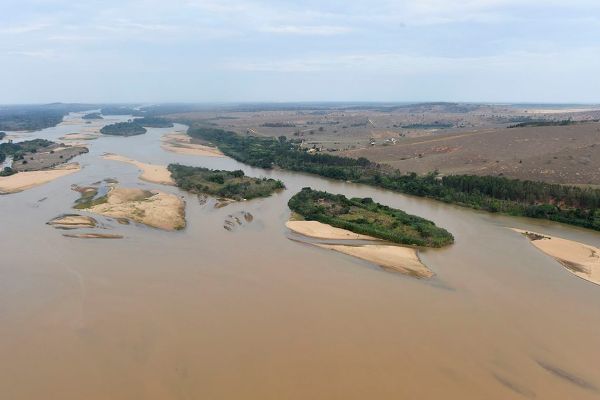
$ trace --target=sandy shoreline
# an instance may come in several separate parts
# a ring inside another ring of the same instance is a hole
[[[596,247],[581,243],[569,240],[514,228],[509,229],[522,234],[528,238],[533,245],[541,251],[557,260],[568,271],[581,278],[596,284],[600,285],[600,249]]]
[[[78,163],[69,163],[49,170],[31,171],[20,172],[7,177],[0,177],[0,194],[7,194],[20,192],[24,190],[39,186],[59,178],[79,171],[81,168]]]
[[[358,234],[350,231],[338,228],[316,221],[286,221],[286,227],[291,230],[302,235],[314,238],[321,239],[337,240],[338,239],[371,240],[381,240],[376,238],[365,235]]]
[[[190,155],[195,155],[211,157],[224,157],[223,153],[219,150],[217,148],[198,144],[190,142],[193,139],[184,133],[175,132],[164,135],[161,139],[161,147],[165,150],[179,154]]]
[[[142,173],[140,174],[139,179],[149,182],[167,185],[175,185],[175,181],[171,178],[171,174],[165,166],[145,163],[115,154],[111,153],[107,153],[102,156],[103,159],[127,163],[135,166],[140,169]]]
[[[287,221],[286,227],[296,233],[312,238],[328,240],[348,240],[349,244],[339,244],[307,243],[321,248],[335,251],[361,259],[378,265],[386,269],[420,278],[430,278],[435,274],[425,265],[421,262],[416,248],[399,246],[391,244],[352,244],[357,240],[376,240],[382,242],[381,239],[359,234],[315,221]]]

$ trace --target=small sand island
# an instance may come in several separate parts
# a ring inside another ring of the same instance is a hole
[[[61,177],[71,174],[80,170],[79,163],[66,163],[74,157],[88,152],[88,148],[81,146],[67,146],[42,139],[36,139],[17,143],[8,142],[0,144],[0,163],[6,164],[0,174],[0,194],[16,193],[34,187],[41,185]]]
[[[53,226],[58,229],[69,229],[90,228],[94,228],[98,225],[97,220],[91,217],[77,214],[64,214],[53,219],[46,224]]]
[[[432,222],[374,202],[369,198],[360,199],[356,198],[349,199],[342,195],[335,195],[303,187],[302,191],[293,196],[288,203],[290,209],[296,213],[294,221],[289,221],[286,225],[290,230],[308,237],[326,240],[347,240],[349,244],[309,243],[319,247],[336,251],[374,263],[384,268],[421,278],[429,278],[435,274],[420,261],[417,247],[402,247],[393,243],[424,247],[440,247],[453,243],[453,236],[445,230],[438,227]],[[365,241],[376,241],[380,243],[359,243]],[[303,217],[307,220],[297,220]]]
[[[180,197],[157,190],[146,190],[135,188],[125,188],[119,187],[115,184],[82,187],[76,186],[72,188],[82,196],[76,202],[74,208],[109,217],[122,221],[129,220],[149,226],[165,230],[179,230],[185,228],[185,203]]]
[[[238,201],[247,200],[260,197],[268,197],[276,191],[286,188],[281,181],[268,178],[257,178],[245,176],[244,172],[240,170],[233,171],[217,170],[212,170],[207,168],[186,166],[177,164],[169,164],[168,169],[177,186],[184,190],[198,194],[204,194],[231,200]]]
[[[210,157],[224,157],[223,153],[215,147],[209,145],[205,142],[191,137],[183,133],[178,132],[175,132],[164,135],[161,139],[161,147],[165,150],[179,154],[190,155],[196,155]]]
[[[552,257],[571,273],[581,278],[596,284],[600,285],[600,249],[596,247],[581,243],[569,240],[514,228],[510,228],[514,231],[519,233],[528,238],[533,245],[546,254]]]
[[[102,157],[103,159],[127,163],[136,166],[143,173],[138,177],[142,180],[149,182],[167,185],[175,185],[175,182],[171,176],[171,172],[165,166],[145,163],[112,153],[105,153]]]

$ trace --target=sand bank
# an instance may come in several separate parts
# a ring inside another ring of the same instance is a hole
[[[600,285],[600,249],[596,247],[581,243],[556,237],[549,236],[534,232],[511,228],[512,230],[520,233],[526,236],[534,246],[546,254],[554,258],[569,271],[575,275],[589,281]]]
[[[191,155],[197,155],[211,157],[223,157],[224,155],[221,151],[214,147],[193,143],[191,137],[182,133],[174,132],[164,135],[161,139],[161,147],[165,150],[180,154]]]
[[[175,183],[171,176],[171,174],[165,166],[145,163],[141,162],[118,155],[117,154],[107,153],[101,157],[105,159],[127,163],[134,165],[142,171],[142,174],[138,177],[142,180],[149,182],[168,185],[174,185]]]
[[[297,233],[310,237],[319,239],[342,240],[346,239],[363,240],[381,240],[376,238],[365,235],[358,234],[350,231],[338,228],[316,221],[289,221],[285,223],[287,228]]]
[[[90,133],[69,133],[59,138],[60,140],[69,141],[86,141],[98,139],[100,136],[100,134]]]
[[[356,246],[350,245],[314,244],[319,247],[336,251],[362,259],[376,264],[384,268],[405,274],[421,278],[429,278],[435,274],[421,262],[416,249],[391,245],[358,245]]]
[[[97,226],[97,221],[92,217],[75,214],[67,214],[54,218],[46,224],[56,227],[54,228],[65,229],[88,228],[92,228]]]
[[[79,234],[63,234],[63,236],[71,238],[88,239],[122,239],[123,237],[122,235],[114,234],[110,234],[88,233],[81,233]]]
[[[20,172],[7,177],[0,177],[0,194],[4,194],[20,192],[49,182],[59,178],[79,171],[81,168],[78,163],[72,163],[45,170]]]
[[[106,216],[116,218],[123,218],[153,227],[166,230],[184,229],[185,225],[185,202],[177,196],[159,191],[154,190],[150,191],[134,188],[126,188],[112,187],[107,195],[106,202],[98,204],[86,209],[87,211]]]
[[[418,256],[418,252],[416,248],[398,246],[389,244],[361,244],[357,245],[349,244],[333,244],[309,243],[325,249],[333,250],[365,260],[378,265],[386,269],[421,278],[430,278],[435,274],[422,263]],[[315,221],[289,221],[285,224],[290,230],[308,237],[329,240],[381,240],[373,237],[359,234]]]

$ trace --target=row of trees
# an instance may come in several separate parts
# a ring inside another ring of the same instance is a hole
[[[288,141],[285,137],[275,138],[268,137],[242,136],[216,128],[194,127],[189,130],[190,135],[214,144],[227,155],[237,160],[257,167],[268,168],[275,166],[285,169],[310,173],[330,178],[366,184],[413,195],[432,198],[446,202],[488,211],[537,218],[542,218],[593,229],[600,230],[600,190],[491,176],[455,175],[440,177],[435,172],[423,177],[413,173],[405,174],[388,166],[371,162],[364,158],[355,159],[327,154],[309,154],[301,149],[296,141]]]

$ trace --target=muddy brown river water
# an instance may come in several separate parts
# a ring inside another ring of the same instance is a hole
[[[262,399],[600,399],[600,287],[576,277],[507,227],[526,229],[600,246],[600,233],[537,220],[498,216],[363,186],[296,173],[251,168],[230,159],[173,154],[160,149],[160,136],[175,129],[149,129],[147,134],[134,137],[102,137],[89,143],[90,153],[75,158],[84,168],[79,172],[24,192],[0,197],[0,399]],[[303,186],[375,200],[433,220],[453,233],[457,243],[445,249],[421,251],[421,258],[437,275],[431,280],[421,280],[389,272],[355,258],[294,241],[284,225],[289,216],[287,200]],[[123,240],[90,240],[67,238],[45,222],[69,210],[79,193],[69,190],[72,184],[87,185],[105,178],[117,178],[123,186],[158,189],[185,197],[188,228],[178,232],[166,232],[134,224],[125,226],[98,216],[109,232],[125,235]],[[203,202],[176,188],[139,181],[137,167],[100,158],[107,151],[152,164],[180,163],[224,169],[243,169],[248,175],[274,177],[283,180],[288,189],[269,198],[214,208],[214,201]],[[60,126],[25,135],[52,139],[86,128],[74,113]],[[254,220],[231,231],[222,228],[225,218],[243,211],[252,213]]]

